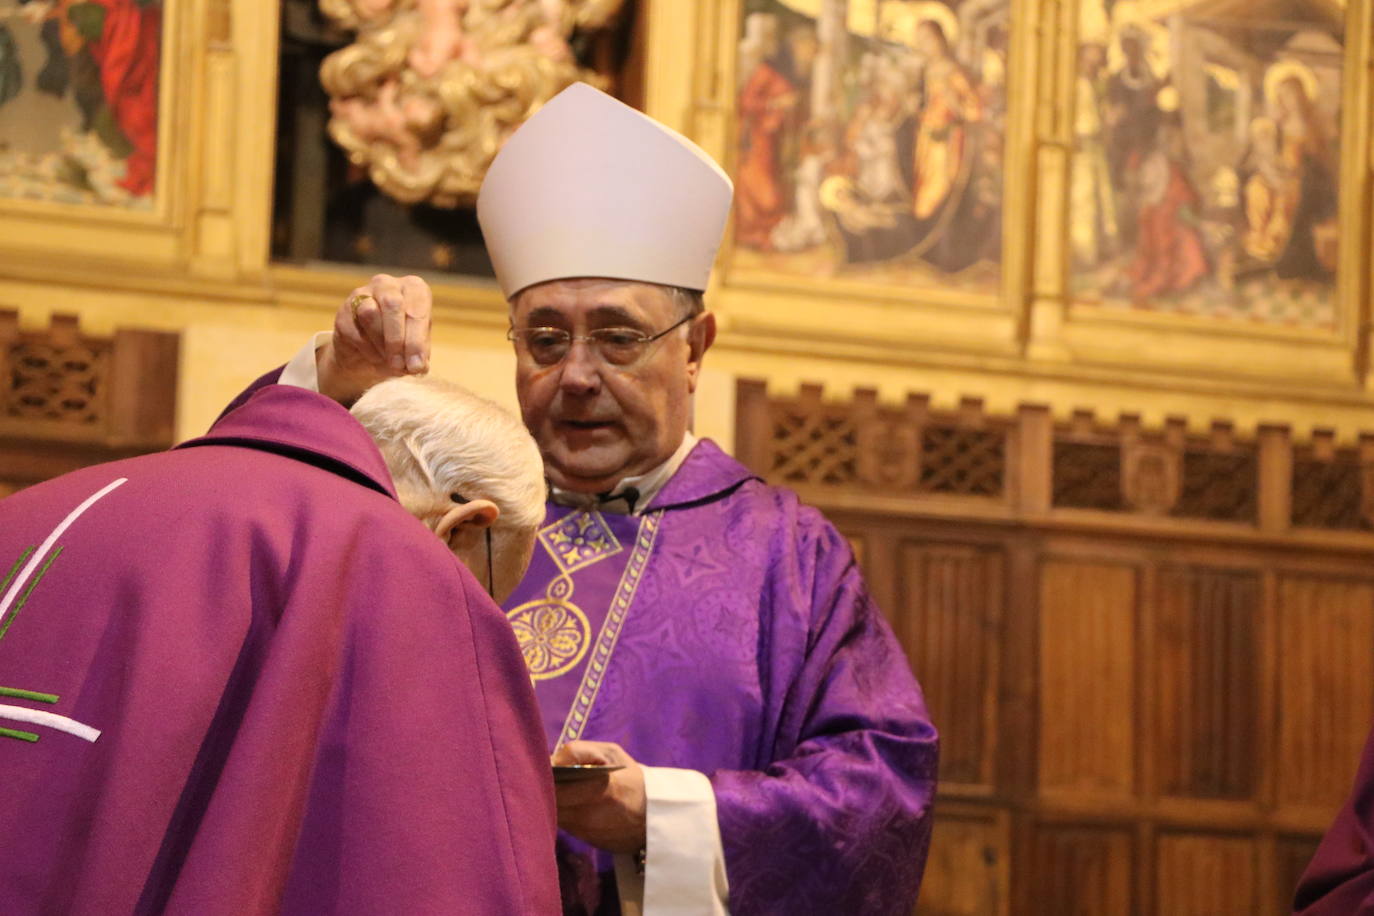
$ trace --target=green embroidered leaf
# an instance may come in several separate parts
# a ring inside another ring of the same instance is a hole
[[[34,733],[15,729],[0,727],[0,737],[7,737],[32,743],[39,741],[39,735]]]
[[[0,697],[6,697],[23,699],[52,704],[58,703],[60,697],[56,695],[16,688],[0,687]]]

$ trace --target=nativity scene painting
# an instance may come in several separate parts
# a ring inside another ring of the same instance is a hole
[[[841,277],[887,284],[950,288],[992,294],[999,290],[1002,237],[1002,165],[1006,112],[1006,67],[1009,3],[999,0],[745,0],[741,21],[737,66],[734,242],[731,266],[805,278]]]
[[[159,68],[162,20],[162,0],[0,0],[0,197],[150,209],[156,180]]]
[[[1327,330],[1335,327],[1339,137],[1344,3],[1335,0],[1082,0],[1073,117],[1075,145],[1070,184],[1070,259],[1075,300],[1105,306]]]

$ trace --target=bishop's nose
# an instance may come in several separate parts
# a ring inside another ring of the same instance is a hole
[[[601,361],[587,340],[573,340],[561,366],[560,385],[565,391],[581,395],[593,394],[601,388]]]

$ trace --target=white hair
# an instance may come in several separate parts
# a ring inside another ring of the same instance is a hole
[[[378,444],[406,508],[416,515],[453,504],[455,494],[463,501],[488,498],[501,510],[494,531],[533,530],[543,521],[546,490],[542,460],[535,442],[521,422],[507,410],[452,383],[436,378],[403,377],[384,381],[369,389],[350,410]]]

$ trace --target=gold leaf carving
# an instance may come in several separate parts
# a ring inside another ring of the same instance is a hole
[[[367,168],[373,183],[401,202],[452,207],[472,202],[487,168],[504,139],[543,103],[574,81],[602,82],[596,74],[578,66],[568,41],[574,31],[604,27],[619,12],[624,0],[320,0],[320,9],[341,26],[358,31],[356,42],[327,57],[321,69],[321,81],[331,97],[329,132],[356,164]]]

